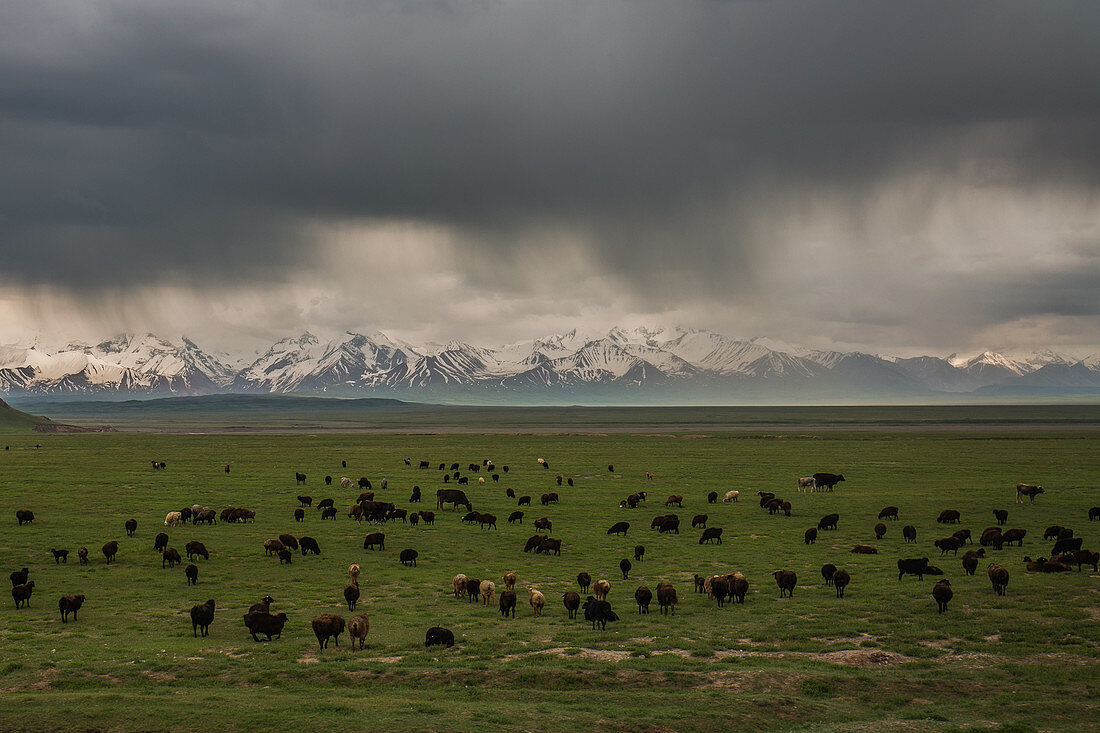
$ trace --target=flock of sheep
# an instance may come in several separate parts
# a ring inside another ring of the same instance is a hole
[[[560,600],[571,620],[582,612],[594,631],[620,619],[607,599],[612,583],[581,571],[576,578],[579,591],[566,591]],[[1100,554],[1082,547],[1083,541],[1068,527],[1050,526],[1043,539],[1055,541],[1049,558],[1023,558],[1027,572],[1064,572],[1088,564],[1096,571]],[[360,478],[357,485],[364,490],[348,511],[349,519],[381,526],[391,521],[434,524],[437,515],[431,510],[410,511],[376,499],[369,479]],[[352,638],[352,648],[363,649],[370,626],[369,614],[361,613],[347,621],[339,614],[325,613],[312,620],[312,627],[322,651],[347,630]],[[992,510],[998,524],[981,531],[977,548],[964,551],[961,567],[972,576],[988,547],[997,550],[1010,543],[1022,544],[1027,530],[1017,528],[1002,530],[1009,516],[1005,509]],[[167,513],[163,524],[175,528],[187,523],[230,524],[255,521],[256,512],[242,507],[229,507],[218,513],[200,504]],[[728,601],[744,603],[750,582],[740,571],[726,574],[694,577],[695,591],[722,605]],[[274,599],[267,595],[243,615],[244,626],[255,641],[279,639],[288,616],[270,611]],[[456,598],[488,607],[496,594],[496,583],[459,573],[452,578],[450,592]],[[294,550],[321,555],[318,540],[284,533],[263,543],[265,555],[278,556],[280,564],[292,562]],[[646,614],[655,596],[661,613],[674,615],[679,599],[675,587],[662,581],[652,590],[643,584],[634,591],[639,614]],[[468,508],[462,521],[490,530],[497,528],[495,515],[476,512],[463,490],[444,488],[437,490],[437,511],[447,503]],[[528,539],[523,551],[561,555],[563,539],[551,537],[553,522],[546,516],[533,522],[538,533]],[[518,574],[506,572],[497,605],[502,618],[516,618]],[[27,567],[10,574],[16,610],[28,606],[35,586]],[[190,610],[193,636],[206,636],[214,620],[215,602],[212,598]],[[898,581],[905,576],[944,575],[943,571],[923,558],[898,558]],[[852,580],[850,572],[829,562],[820,571],[825,582],[841,599]],[[933,542],[942,558],[974,543],[970,530],[962,529]],[[797,479],[797,490],[830,490],[845,479],[842,474],[820,473]],[[358,562],[348,566],[349,582],[342,593],[349,612],[354,613],[360,598]],[[697,513],[691,521],[692,529],[702,529],[698,544],[722,542],[722,527],[708,527],[709,515]],[[791,517],[792,504],[770,492],[757,492],[760,509]],[[183,564],[179,551],[168,546],[169,536],[161,531],[154,540],[154,550],[161,553],[163,568]],[[61,622],[75,621],[86,596],[70,593],[58,599]],[[1004,596],[1011,576],[1004,566],[991,562],[986,569],[995,595]],[[772,572],[780,598],[792,596],[798,580],[794,571],[782,569]],[[452,630],[434,625],[425,633],[425,646],[451,646],[456,642]],[[805,544],[815,543],[819,532],[836,530],[841,516],[833,512],[805,531]],[[946,612],[954,594],[949,581],[943,578],[930,591],[940,613]],[[680,533],[680,517],[668,512],[654,517],[650,526],[661,534]],[[535,617],[541,617],[548,603],[544,593],[529,585],[527,601]],[[486,472],[496,483],[500,477],[492,460],[468,464],[468,473]],[[211,557],[204,543],[191,540],[184,549],[188,560]],[[362,543],[365,550],[385,550],[385,532],[370,532]],[[470,476],[461,474],[457,463],[452,463],[442,482],[468,486]],[[621,508],[634,509],[647,502],[648,491],[637,491],[619,502]],[[323,519],[337,519],[335,499],[323,499],[317,506]],[[1017,502],[1045,493],[1042,487],[1018,484]],[[294,521],[303,521],[305,507],[313,507],[312,496],[299,496]],[[407,548],[399,553],[400,562],[414,568],[419,554],[415,549]],[[943,510],[936,521],[943,525],[959,523],[959,511]],[[15,513],[19,526],[32,525],[35,518],[31,510],[21,509]],[[899,507],[883,507],[877,519],[898,521]],[[619,520],[606,533],[627,536],[631,523]],[[101,548],[108,565],[120,549],[113,540]],[[505,497],[516,500],[518,506],[529,506],[532,498],[507,489]],[[198,584],[198,566],[192,563],[184,569],[189,585]],[[665,508],[683,506],[684,495],[672,494],[664,501]],[[907,543],[916,543],[916,527],[907,524],[901,534]],[[556,491],[541,495],[543,507],[561,501]],[[876,547],[855,544],[852,554],[877,554]],[[67,562],[68,550],[50,548],[56,563]],[[623,581],[628,580],[632,565],[625,557],[619,564]],[[725,503],[737,502],[741,492],[731,489],[722,498]],[[127,535],[133,538],[138,526],[134,518],[124,524]],[[644,559],[645,546],[636,544],[633,555],[635,562]],[[878,540],[887,533],[882,520],[873,528]],[[89,562],[86,546],[76,552],[82,566]],[[509,515],[509,523],[522,523],[523,512],[518,510]],[[1100,519],[1100,506],[1088,509],[1088,520]],[[421,503],[419,486],[414,487],[409,503]],[[720,495],[712,490],[706,497],[707,504],[716,504]],[[356,483],[344,476],[339,485],[348,490]],[[305,484],[306,474],[296,473],[296,485]],[[165,462],[153,461],[154,470],[166,469]],[[549,463],[540,457],[536,463],[549,470]],[[419,469],[430,468],[428,461],[421,461]],[[325,476],[325,485],[332,485],[333,477]],[[385,478],[380,488],[389,488]]]

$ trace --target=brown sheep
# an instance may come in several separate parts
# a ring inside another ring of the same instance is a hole
[[[658,583],[657,588],[657,597],[660,610],[663,615],[675,615],[675,607],[678,601],[677,593],[674,587],[666,583]]]
[[[968,550],[964,555],[962,559],[962,563],[964,570],[967,575],[974,576],[979,559],[985,557],[985,551],[983,547],[976,550]]]
[[[517,597],[514,590],[505,590],[500,593],[498,604],[499,610],[503,618],[515,618],[515,613],[517,602]]]
[[[934,543],[937,548],[941,549],[941,556],[945,555],[947,552],[951,552],[957,556],[957,551],[962,544],[962,542],[956,537],[952,536],[952,537],[943,538],[935,541]]]
[[[193,606],[190,612],[193,628],[193,636],[198,637],[200,633],[205,638],[208,634],[208,630],[214,618],[215,603],[212,598],[204,604]]]
[[[209,559],[209,553],[203,542],[191,541],[185,545],[185,553],[189,560],[193,560],[195,555],[200,555],[204,557],[204,559]]]
[[[1008,514],[1008,510],[1002,510],[996,509],[992,511],[997,521],[998,525],[1005,525],[1007,522]]]
[[[162,552],[162,570],[167,563],[168,568],[173,568],[182,562],[182,558],[175,548],[168,548]]]
[[[873,528],[876,540],[881,540],[887,532],[887,528],[885,524],[879,521]]]
[[[645,586],[639,586],[634,594],[638,609],[638,614],[649,614],[649,607],[653,596],[652,591]]]
[[[1002,532],[1002,542],[1005,544],[1011,544],[1012,542],[1016,542],[1018,546],[1022,546],[1023,540],[1027,533],[1026,529],[1013,528]]]
[[[503,579],[505,587],[505,590],[514,590],[517,580],[517,576],[515,572],[509,571],[504,574]]]
[[[570,591],[563,594],[563,603],[567,611],[568,617],[570,619],[575,619],[580,607],[580,595],[574,591]]]
[[[777,570],[772,573],[777,583],[781,599],[785,593],[787,597],[793,597],[793,593],[797,580],[797,576],[793,571],[783,570]]]
[[[482,580],[479,586],[479,591],[482,602],[482,605],[487,607],[490,603],[495,592],[495,585],[492,581],[486,580]]]
[[[267,539],[263,544],[265,552],[265,556],[269,556],[276,555],[281,550],[285,549],[285,545],[279,539]]]
[[[953,593],[950,582],[946,579],[938,582],[932,589],[932,595],[938,606],[938,613],[945,613],[948,609],[948,603],[953,597]]]
[[[878,515],[878,519],[888,519],[898,520],[899,518],[898,513],[900,509],[896,506],[889,506],[882,509]]]
[[[674,494],[669,496],[666,500],[665,504],[666,508],[671,505],[674,504],[682,508],[683,496]]]
[[[804,537],[804,541],[807,545],[816,543],[816,541],[818,534],[818,529],[815,527],[811,527],[805,531]]]
[[[348,607],[348,610],[353,612],[360,597],[360,590],[357,582],[354,582],[346,586],[343,591],[343,595]]]
[[[1049,561],[1044,558],[1040,558],[1034,562],[1030,557],[1026,556],[1023,558],[1027,572],[1041,572],[1048,573],[1069,571],[1070,567],[1063,563]]]
[[[1007,585],[1009,581],[1009,574],[1007,570],[1001,566],[995,563],[990,563],[988,567],[988,575],[991,581],[994,593],[999,596],[1005,596]]]
[[[608,594],[609,594],[611,587],[610,583],[606,579],[596,580],[593,586],[593,593],[598,600],[606,600]]]
[[[545,597],[541,592],[533,588],[529,588],[529,603],[533,609],[536,617],[541,617],[545,604]]]
[[[832,583],[836,591],[837,598],[843,598],[844,596],[845,589],[850,582],[850,574],[846,571],[842,569],[837,569],[832,576]]]
[[[958,523],[961,518],[960,512],[956,510],[943,510],[938,516],[936,521],[939,523]]]
[[[835,564],[827,563],[822,566],[821,573],[827,587],[832,585],[832,578],[838,568]]]
[[[348,575],[352,582],[357,584],[358,579],[361,573],[361,569],[358,563],[351,563],[348,568]]]
[[[29,600],[33,592],[35,585],[35,581],[28,581],[23,584],[14,585],[11,591],[13,599],[16,605],[16,610],[24,606],[29,607]]]
[[[709,516],[705,514],[700,514],[694,516],[691,524],[693,529],[700,527],[706,528]]]
[[[119,549],[119,545],[117,541],[110,541],[103,545],[102,551],[107,563],[110,564],[114,559]]]
[[[338,648],[338,635],[345,630],[345,621],[341,616],[333,614],[323,614],[312,620],[312,627],[318,641],[321,650],[327,647],[328,641],[330,637]]]
[[[749,587],[746,577],[741,572],[735,572],[730,576],[730,593],[735,603],[743,604]]]
[[[185,574],[188,586],[197,585],[198,567],[192,563],[185,567]]]
[[[363,650],[366,638],[369,632],[370,625],[369,620],[369,614],[362,613],[352,617],[348,623],[348,631],[351,638],[351,646],[352,650],[356,650],[356,640],[358,640],[358,649]]]
[[[577,580],[581,593],[588,593],[592,580],[589,573],[583,571],[578,573]]]
[[[855,545],[850,551],[851,553],[858,554],[878,554],[877,549],[871,546],[865,545]]]
[[[280,561],[280,565],[285,564],[292,564],[293,555],[292,551],[287,548],[284,548],[278,551],[278,556]]]
[[[643,561],[644,559],[645,547],[642,545],[636,545],[634,549],[634,561]]]
[[[126,521],[124,526],[128,537],[133,537],[135,532],[137,528],[137,523],[136,519],[131,518]]]
[[[904,540],[907,542],[915,543],[917,534],[916,529],[913,525],[907,525],[903,528],[902,532]]]
[[[287,547],[294,550],[299,550],[299,544],[297,539],[293,535],[287,534],[282,534],[277,538]]]
[[[456,599],[461,598],[466,592],[466,584],[468,577],[464,574],[461,573],[454,576],[452,580],[452,590],[453,594]]]
[[[87,565],[88,563],[89,552],[87,547],[81,546],[77,552],[80,565]]]
[[[63,623],[67,623],[67,616],[71,612],[75,621],[77,621],[77,612],[82,606],[85,599],[85,595],[81,594],[70,595],[62,596],[59,601],[59,609]]]

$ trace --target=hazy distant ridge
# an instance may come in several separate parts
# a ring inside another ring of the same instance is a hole
[[[766,339],[740,340],[703,330],[617,329],[589,337],[574,331],[488,349],[460,342],[420,346],[392,340],[383,334],[346,333],[325,343],[308,333],[279,340],[244,367],[231,367],[229,355],[207,353],[188,339],[173,341],[153,335],[124,336],[94,345],[75,343],[50,353],[36,346],[0,346],[0,393],[51,396],[127,397],[232,393],[319,394],[346,396],[378,396],[463,401],[656,401],[756,398],[914,397],[924,393],[1026,394],[1030,390],[1043,394],[1100,394],[1100,354],[1082,358],[1044,350],[1019,357],[988,351],[971,358],[939,357],[895,358],[856,352],[819,351],[778,345]]]

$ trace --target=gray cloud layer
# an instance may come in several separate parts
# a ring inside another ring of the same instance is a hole
[[[375,327],[474,334],[505,330],[502,312],[517,329],[633,314],[708,319],[710,328],[887,347],[966,345],[983,338],[1013,338],[1012,324],[1060,318],[1065,343],[1100,342],[1100,137],[1100,6],[1094,3],[668,2],[318,2],[296,3],[34,2],[5,8],[0,26],[0,283],[45,311],[111,301],[114,321],[133,321],[157,298],[157,285],[190,288],[197,297],[155,317],[194,333],[186,318],[209,322],[211,301],[246,318],[286,321],[285,326]],[[386,240],[398,227],[412,234]]]

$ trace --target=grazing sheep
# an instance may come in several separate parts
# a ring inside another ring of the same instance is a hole
[[[630,525],[628,522],[620,521],[611,526],[606,533],[608,535],[615,534],[623,536],[626,536],[628,530]]]
[[[517,576],[515,572],[510,571],[503,574],[503,581],[505,585],[505,590],[514,590],[517,580]]]
[[[694,516],[691,524],[693,529],[700,527],[706,528],[706,525],[709,518],[707,514],[700,514]]]
[[[880,522],[875,525],[873,529],[875,536],[876,540],[881,540],[887,532],[887,528],[885,524]]]
[[[126,521],[124,525],[126,532],[128,537],[133,537],[136,531],[137,527],[137,523],[136,519],[131,518]]]
[[[955,536],[935,540],[934,545],[941,550],[941,557],[948,552],[951,552],[957,556],[957,551],[962,544],[962,542]]]
[[[508,589],[501,592],[498,602],[499,611],[503,618],[515,618],[515,613],[517,602],[517,596],[514,590]]]
[[[465,574],[459,573],[452,578],[452,591],[455,598],[461,598],[466,592],[466,584],[468,579]]]
[[[839,519],[839,514],[834,513],[825,516],[820,519],[817,528],[819,530],[827,530],[829,529],[836,530]]]
[[[722,537],[723,529],[719,527],[713,527],[705,529],[699,540],[699,544],[710,543],[714,540],[716,540],[718,544],[722,544]]]
[[[16,515],[19,526],[24,524],[34,522],[35,517],[32,511],[28,510],[17,510]]]
[[[410,495],[409,503],[419,503],[422,501],[422,497],[420,487],[415,484]]]
[[[984,547],[987,546],[992,546],[999,551],[1003,544],[1003,538],[1002,533],[999,527],[991,527],[984,530],[979,540],[979,544]]]
[[[804,536],[804,541],[807,545],[816,543],[818,532],[818,528],[812,527],[805,531]]]
[[[58,603],[63,623],[67,623],[67,617],[69,613],[72,613],[74,621],[77,621],[77,612],[81,607],[85,599],[85,595],[80,594],[74,595],[67,595],[60,598]]]
[[[968,550],[964,555],[962,559],[962,563],[964,570],[967,575],[974,576],[979,559],[985,557],[985,551],[983,547],[977,550]]]
[[[480,592],[480,579],[474,578],[468,578],[466,582],[465,594],[467,598],[468,603],[472,603],[477,598],[479,598]]]
[[[244,622],[254,641],[259,642],[258,634],[263,634],[270,642],[273,637],[279,638],[287,620],[286,613],[272,614],[262,611],[250,612],[244,615]]]
[[[595,630],[598,624],[602,630],[605,630],[607,621],[615,622],[620,619],[613,611],[610,604],[605,600],[600,600],[590,596],[582,606],[585,612],[585,619],[592,622],[592,629]]]
[[[990,563],[988,567],[988,575],[992,585],[994,593],[999,596],[1005,596],[1007,585],[1009,581],[1009,574],[1007,570],[998,564],[994,563]]]
[[[661,534],[679,533],[678,529],[680,521],[677,517],[670,518],[667,518],[662,522],[658,528],[658,532]]]
[[[952,523],[959,523],[961,518],[960,511],[949,509],[941,512],[937,518],[936,522],[945,524]]]
[[[87,547],[81,546],[77,552],[80,565],[87,565],[88,563],[89,552]]]
[[[560,539],[543,538],[536,549],[536,554],[544,554],[548,555],[552,552],[560,557],[562,540]]]
[[[741,572],[736,572],[729,576],[730,594],[735,603],[743,604],[749,587],[746,577]]]
[[[1022,559],[1025,563],[1025,567],[1028,572],[1042,572],[1046,573],[1059,572],[1065,572],[1070,570],[1069,566],[1063,563],[1059,562],[1050,561],[1043,558],[1033,561],[1028,555]]]
[[[519,497],[517,501],[517,506],[530,505],[531,501],[531,497],[529,495],[525,495]]]
[[[341,616],[333,614],[322,614],[313,620],[311,624],[321,650],[327,647],[328,641],[330,637],[338,648],[338,635],[345,630],[345,621]]]
[[[932,595],[938,605],[938,613],[943,613],[947,611],[949,601],[953,598],[953,594],[950,582],[945,579],[940,581],[932,588]]]
[[[717,503],[718,496],[718,492],[714,491],[710,491],[707,496],[707,501],[709,504],[713,504]]]
[[[165,515],[164,526],[179,526],[182,521],[182,516],[181,512],[175,511]]]
[[[545,597],[541,592],[533,588],[529,588],[529,603],[533,609],[536,617],[540,617],[545,604]]]
[[[929,562],[927,557],[922,558],[900,559],[897,561],[898,573],[898,580],[901,581],[904,575],[917,575],[919,580],[923,580],[923,575],[928,573]]]
[[[285,547],[277,552],[280,561],[280,565],[285,564],[292,564],[293,554],[291,550]]]
[[[518,510],[511,513],[508,518],[509,523],[522,523],[524,512]]]
[[[899,519],[898,513],[899,511],[898,507],[894,506],[889,506],[882,509],[878,515],[878,519],[895,520]]]
[[[850,551],[851,553],[858,554],[878,554],[877,549],[871,546],[865,545],[855,545]]]
[[[24,605],[29,607],[29,600],[33,592],[35,585],[34,581],[28,581],[25,583],[13,586],[11,593],[16,605],[16,609],[21,609]]]
[[[674,494],[669,496],[666,500],[665,504],[666,508],[671,505],[675,503],[678,507],[682,508],[683,496]]]
[[[536,534],[529,537],[525,544],[524,551],[525,553],[533,550],[537,550],[542,541],[547,538],[546,535],[542,535]]]
[[[286,547],[295,550],[299,550],[299,542],[293,535],[287,534],[280,534],[278,538]]]
[[[589,573],[582,571],[577,576],[577,580],[581,593],[588,593],[592,580]]]
[[[912,525],[906,525],[902,530],[903,537],[906,542],[915,543],[917,534],[916,533],[916,528]]]
[[[437,645],[441,645],[447,648],[453,647],[455,642],[453,632],[445,628],[436,626],[428,629],[425,638],[425,648]]]
[[[723,576],[712,576],[708,579],[709,583],[709,595],[716,600],[719,608],[722,608],[730,590],[728,581]]]
[[[596,581],[593,587],[593,592],[596,598],[600,600],[605,600],[611,589],[610,583],[605,578],[600,580]]]
[[[619,566],[623,576],[624,581],[628,579],[628,574],[632,567],[632,565],[629,560],[624,558],[620,561]]]
[[[1002,540],[1004,544],[1011,544],[1012,542],[1016,542],[1017,546],[1022,546],[1023,539],[1026,535],[1027,531],[1026,529],[1012,528],[1002,533]]]
[[[102,548],[102,552],[106,560],[107,564],[110,564],[114,559],[117,554],[119,547],[118,541],[111,541],[104,544]]]
[[[418,552],[416,549],[402,549],[399,555],[399,559],[402,564],[412,568],[417,565]]]
[[[495,585],[492,581],[484,580],[479,585],[479,592],[483,606],[487,607],[490,603],[495,592]]]
[[[1077,563],[1079,573],[1083,565],[1087,564],[1092,566],[1094,571],[1098,571],[1098,565],[1100,565],[1100,552],[1097,552],[1084,549],[1078,549],[1066,554],[1054,558],[1055,561],[1064,564]]]
[[[299,538],[299,542],[302,556],[306,555],[308,552],[317,555],[321,554],[317,541],[313,538],[309,536],[304,536]]]
[[[353,581],[353,583],[346,586],[343,591],[343,595],[349,611],[354,611],[357,603],[360,597],[360,590],[357,581]]]
[[[205,560],[209,560],[209,552],[203,543],[198,541],[190,541],[185,546],[185,553],[189,560],[193,560],[195,555],[201,555]]]
[[[285,545],[278,539],[267,539],[263,544],[265,551],[265,556],[271,556],[276,554],[281,550],[285,549]]]
[[[1007,522],[1008,514],[1007,510],[1000,510],[996,509],[992,511],[997,521],[998,525],[1004,526]]]
[[[1083,542],[1083,538],[1079,537],[1070,537],[1057,540],[1051,552],[1051,556],[1071,552],[1082,549]]]
[[[806,490],[811,492],[816,490],[816,480],[812,477],[801,477],[797,479],[797,487],[799,491]]]
[[[644,558],[645,548],[643,545],[636,545],[634,549],[634,561],[643,561]]]
[[[967,529],[961,529],[954,532],[952,536],[958,539],[963,544],[969,543],[973,544],[971,533],[971,530]]]
[[[844,596],[845,589],[850,582],[850,574],[846,571],[842,569],[837,569],[834,573],[831,579],[833,585],[836,591],[837,598],[843,598]]]
[[[639,586],[636,590],[634,595],[638,608],[638,614],[649,614],[649,606],[652,600],[653,594],[647,586]]]
[[[373,550],[376,544],[380,550],[384,550],[385,534],[376,532],[367,535],[364,540],[363,547],[366,550]]]
[[[353,651],[356,649],[356,642],[358,639],[358,649],[361,650],[365,647],[365,641],[370,629],[369,614],[365,613],[361,613],[351,618],[348,624],[348,631],[351,638],[351,647]]]
[[[1016,503],[1023,503],[1023,498],[1028,497],[1033,505],[1037,495],[1045,493],[1044,488],[1041,486],[1018,483],[1016,486]]]
[[[67,564],[67,557],[70,552],[66,549],[59,550],[51,548],[51,552],[55,560],[55,564],[59,564],[63,562]]]
[[[568,619],[575,619],[580,606],[580,595],[576,592],[570,591],[563,594],[563,604],[567,611]]]
[[[737,501],[739,494],[739,490],[730,490],[725,493],[723,500],[724,503],[729,503]]]
[[[832,579],[837,570],[837,566],[831,563],[827,563],[822,566],[821,573],[827,587],[832,585]]]
[[[1044,540],[1055,540],[1059,539],[1064,528],[1060,525],[1051,525],[1046,528],[1043,537]],[[1072,536],[1072,532],[1071,534],[1068,536]]]
[[[1100,519],[1100,506],[1093,506],[1088,511],[1088,517],[1089,521],[1093,521],[1095,519]]]
[[[516,498],[515,491],[511,488],[507,488],[506,491],[506,497],[509,498]]]
[[[418,513],[422,522],[428,526],[434,526],[435,514],[433,511],[425,511],[421,510]]]
[[[548,518],[542,517],[534,521],[534,529],[541,531],[552,532],[552,521]]]
[[[193,636],[198,637],[200,633],[202,637],[206,637],[210,626],[214,620],[215,601],[211,599],[200,605],[193,606],[190,612],[193,628]]]
[[[781,570],[773,571],[773,576],[777,583],[781,597],[786,593],[787,597],[793,597],[793,590],[797,581],[797,576],[793,571]]]
[[[658,583],[656,587],[657,596],[660,612],[664,615],[675,615],[675,607],[678,601],[676,590],[672,585],[665,583]]]
[[[337,513],[337,509],[333,506],[323,508],[321,516],[322,521],[325,520],[331,520],[335,521]]]
[[[188,586],[197,585],[198,567],[193,564],[189,564],[185,569],[185,574]]]

